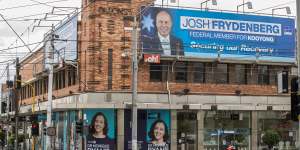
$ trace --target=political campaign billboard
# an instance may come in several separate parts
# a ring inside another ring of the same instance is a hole
[[[170,112],[169,110],[138,110],[138,122],[137,120],[138,126],[137,131],[138,149],[141,150],[170,150],[170,131],[171,127]],[[125,110],[125,117],[124,121],[125,133],[125,141],[124,139],[125,145],[124,150],[131,150],[132,148],[132,141],[131,130],[132,132],[131,123],[131,110]]]
[[[254,15],[250,15],[234,13],[215,12],[195,10],[169,8],[150,7],[143,8],[140,25],[141,29],[141,39],[142,49],[144,53],[160,54],[162,56],[170,56],[179,55],[188,57],[205,58],[218,58],[250,60],[258,60],[276,62],[295,62],[296,58],[295,51],[295,22],[293,18],[288,18]]]
[[[83,111],[84,121],[84,126],[88,128],[88,133],[85,133],[85,149],[88,150],[116,150],[116,140],[115,136],[116,132],[116,122],[115,113],[114,109],[86,109]]]

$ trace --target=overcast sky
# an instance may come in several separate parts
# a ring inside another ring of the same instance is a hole
[[[14,29],[22,38],[26,44],[34,43],[42,41],[44,33],[51,29],[46,27],[42,28],[35,28],[33,31],[33,26],[38,25],[38,21],[33,19],[39,19],[44,18],[45,14],[51,12],[54,6],[59,7],[81,7],[81,0],[0,0],[0,12],[8,22]],[[6,80],[6,76],[2,74],[4,70],[4,65],[6,65],[1,62],[11,59],[15,59],[17,55],[19,57],[23,56],[29,52],[28,48],[23,47],[19,48],[14,48],[6,51],[2,51],[10,47],[16,47],[24,44],[20,41],[14,33],[4,21],[0,17],[0,82],[4,79]],[[252,11],[245,8],[245,12],[254,12],[272,14],[272,7],[278,8],[288,6],[291,8],[292,16],[296,16],[296,0],[251,0],[253,7]],[[206,5],[211,9],[225,10],[236,11],[237,5],[243,3],[243,0],[217,0],[218,6],[213,6],[210,0]],[[187,7],[200,7],[200,3],[205,0],[179,0],[179,5]],[[275,11],[275,14],[286,15],[285,9]],[[44,22],[39,23],[40,25],[47,26],[57,22]],[[51,16],[51,20],[59,20],[63,18],[60,17]],[[55,9],[57,13],[63,13],[61,8],[59,9]],[[169,3],[170,5],[171,0],[164,0],[165,4]],[[34,49],[38,45],[32,45],[29,49]],[[155,3],[160,5],[163,1],[159,0]],[[243,10],[241,6],[239,10]],[[27,5],[33,5],[31,6],[25,6]]]

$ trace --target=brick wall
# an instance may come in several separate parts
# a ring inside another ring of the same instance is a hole
[[[141,5],[149,5],[153,0],[132,0],[132,3],[116,3],[96,0],[96,1],[87,5],[88,0],[83,0],[83,10],[81,16],[82,20],[78,30],[79,39],[78,48],[79,80],[78,85],[58,90],[53,92],[56,97],[61,97],[69,95],[71,91],[75,92],[80,91],[91,91],[95,92],[100,91],[108,91],[108,51],[112,48],[112,91],[125,91],[130,92],[131,84],[131,32],[123,28],[126,27],[133,27],[133,21],[124,19],[125,16],[134,16],[138,11]],[[257,85],[257,73],[255,64],[246,71],[248,85],[240,85],[236,84],[235,79],[236,79],[233,65],[228,65],[229,75],[229,84],[214,84],[215,79],[213,75],[209,73],[205,74],[205,83],[191,83],[192,79],[191,73],[188,77],[188,83],[176,83],[174,80],[170,81],[169,87],[172,93],[188,88],[191,93],[200,94],[235,94],[237,90],[241,90],[241,94],[248,95],[277,95],[277,90],[275,76],[277,70],[282,70],[283,67],[277,66],[272,66],[270,73],[272,75],[270,79],[270,85]],[[150,82],[149,69],[149,64],[139,63],[138,88],[139,92],[154,93],[167,93],[167,86],[166,82]],[[23,67],[21,71],[22,76],[22,80],[29,80],[34,76],[29,72],[32,67],[29,63]],[[211,63],[206,68],[205,72],[210,72],[214,72],[215,64]],[[31,61],[35,57],[29,57],[24,63]],[[44,94],[37,98],[46,98],[48,97]],[[23,100],[24,103],[30,103],[30,100]],[[174,75],[170,74],[171,78],[174,79]]]

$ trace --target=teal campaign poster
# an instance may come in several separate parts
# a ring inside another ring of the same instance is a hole
[[[83,111],[84,126],[88,128],[88,130],[85,136],[85,149],[88,150],[116,150],[116,140],[115,136],[116,130],[115,110],[111,109],[87,109]]]
[[[147,113],[147,149],[150,150],[158,150],[156,149],[163,150],[169,150],[170,138],[170,114],[168,110],[148,110]]]
[[[137,127],[138,133],[138,149],[141,150],[170,150],[170,114],[169,110],[138,110],[138,129]],[[125,150],[130,150],[132,149],[131,144],[131,111],[129,110],[125,110],[125,117],[124,122],[125,130],[124,135],[125,133]]]

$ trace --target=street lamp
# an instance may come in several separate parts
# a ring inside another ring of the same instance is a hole
[[[201,2],[200,7],[201,11],[202,10],[202,6],[205,2],[206,5],[206,9],[207,7],[207,3],[208,1],[212,1],[212,5],[217,5],[217,0],[206,0],[203,2]]]
[[[237,6],[237,13],[240,11],[238,10],[240,6],[243,6],[243,14],[245,12],[245,8],[244,7],[246,4],[248,9],[253,9],[252,2],[246,2],[245,4],[244,0],[243,1],[243,3]]]
[[[290,15],[291,14],[291,10],[289,6],[284,7],[276,8],[272,9],[272,17],[274,14],[275,10],[284,9],[285,9],[287,14]]]

